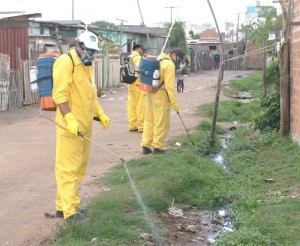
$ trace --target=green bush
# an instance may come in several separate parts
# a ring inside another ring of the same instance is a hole
[[[266,74],[267,72],[267,82],[268,84],[272,84],[276,86],[278,89],[280,82],[280,71],[279,64],[278,60],[276,60],[272,62],[267,69]]]
[[[255,124],[255,128],[264,131],[269,131],[278,130],[280,127],[280,93],[279,89],[280,79],[280,71],[278,61],[273,61],[267,69],[267,83],[273,84],[273,90],[270,95],[265,96],[261,100],[261,112],[256,116],[251,119]]]

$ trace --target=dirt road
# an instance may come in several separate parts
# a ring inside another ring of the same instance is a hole
[[[60,223],[62,219],[48,219],[44,217],[44,212],[54,212],[54,203],[56,188],[54,172],[55,154],[55,126],[40,116],[38,106],[31,106],[5,112],[0,112],[0,210],[0,245],[46,245],[49,238],[53,233],[56,223]],[[102,129],[98,123],[94,123],[94,133],[93,140],[127,160],[137,157],[142,156],[140,147],[141,133],[129,133],[127,125],[127,113],[126,109],[127,99],[127,87],[123,87],[105,91],[106,96],[98,99],[111,120],[111,125],[107,130]],[[188,129],[192,130],[202,119],[194,114],[196,107],[201,104],[214,101],[215,95],[215,87],[217,80],[217,71],[206,71],[185,77],[185,92],[177,95],[180,108],[180,113]],[[114,165],[118,164],[118,159],[106,152],[92,145],[89,164],[86,177],[80,187],[81,197],[84,203],[98,191],[92,181],[100,177]],[[186,133],[176,113],[171,112],[171,127],[169,132],[168,139]],[[237,74],[249,74],[249,71],[226,71],[225,80],[232,78]],[[54,119],[54,112],[45,113]]]

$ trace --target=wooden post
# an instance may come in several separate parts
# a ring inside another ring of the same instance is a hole
[[[262,66],[263,72],[263,97],[265,97],[267,93],[267,85],[266,70],[266,60],[265,45],[265,40],[263,40],[263,57],[262,62],[263,62]]]
[[[19,107],[23,106],[24,92],[23,76],[23,72],[21,56],[21,49],[19,46],[17,49],[17,53],[18,69],[18,82],[19,86],[18,105]]]
[[[212,124],[212,127],[210,137],[210,145],[213,146],[215,142],[216,123],[217,119],[218,110],[220,93],[221,89],[221,83],[223,79],[224,73],[224,47],[222,38],[218,24],[212,7],[210,3],[210,0],[207,0],[209,6],[214,19],[217,30],[218,31],[220,40],[222,53],[221,54],[221,60],[219,70],[218,80],[216,97],[215,99],[214,112]]]
[[[58,25],[56,25],[56,40],[58,48],[59,48],[60,54],[64,53],[63,52],[61,44],[59,37],[59,32]]]
[[[287,8],[287,4],[286,0],[279,0],[282,9],[283,25],[283,36],[284,42],[281,46],[280,53],[280,136],[287,136],[289,132],[290,126],[290,44],[289,40],[290,30],[290,17],[291,1],[289,1],[289,5]]]

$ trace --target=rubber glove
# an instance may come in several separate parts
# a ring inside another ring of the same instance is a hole
[[[67,130],[72,134],[76,136],[78,136],[79,129],[79,125],[74,115],[70,112],[68,113],[64,116],[64,117],[67,123]]]
[[[102,111],[99,115],[100,122],[105,129],[109,127],[110,123],[110,118]]]
[[[179,108],[179,104],[176,102],[175,102],[171,104],[172,107],[175,112],[178,112]]]
[[[98,105],[97,104],[97,109],[96,116],[99,118],[100,122],[100,123],[105,129],[109,127],[110,123],[110,119],[104,112],[102,108]]]

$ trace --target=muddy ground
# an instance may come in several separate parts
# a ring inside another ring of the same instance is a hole
[[[44,212],[54,212],[55,208],[54,202],[56,191],[54,171],[55,155],[55,129],[54,125],[40,116],[38,104],[8,111],[0,112],[0,202],[0,245],[23,245],[46,245],[53,234],[56,223],[61,223],[61,219],[48,219],[44,217]],[[94,131],[93,140],[127,160],[138,157],[142,157],[140,145],[141,139],[141,133],[128,131],[126,106],[127,89],[124,85],[118,88],[104,90],[106,96],[99,98],[100,103],[111,120],[111,126],[105,130],[96,123],[94,125]],[[196,108],[201,104],[214,101],[215,97],[218,71],[201,71],[184,78],[185,88],[184,93],[178,94],[178,100],[180,107],[179,111],[186,126],[192,132],[203,118],[195,115]],[[118,159],[92,144],[89,164],[86,177],[80,187],[80,195],[84,205],[93,196],[102,191],[93,184],[94,180],[104,175],[113,166],[119,164]],[[172,111],[171,116],[171,126],[167,140],[186,133],[178,116]],[[237,75],[250,74],[252,71],[225,71],[224,81],[232,79]],[[46,115],[54,119],[54,112],[46,112]],[[221,100],[226,98],[221,95]]]

